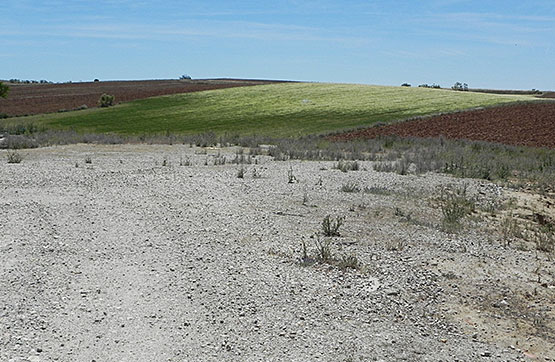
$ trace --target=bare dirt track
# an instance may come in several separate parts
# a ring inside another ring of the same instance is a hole
[[[532,103],[502,106],[441,115],[403,122],[390,125],[365,129],[338,135],[330,137],[335,140],[348,140],[360,138],[372,138],[380,136],[396,135],[402,137],[437,137],[442,136],[453,139],[466,139],[502,143],[512,145],[555,148],[555,103]]]
[[[154,80],[132,81],[111,81],[55,84],[9,84],[10,92],[7,99],[0,99],[0,112],[10,116],[39,114],[57,112],[63,110],[73,110],[85,105],[89,107],[96,107],[100,97],[103,93],[114,95],[117,103],[157,96],[245,86],[273,83],[274,81],[252,80],[214,79],[212,80]]]

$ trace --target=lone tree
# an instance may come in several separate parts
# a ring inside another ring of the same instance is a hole
[[[462,91],[468,91],[468,84],[466,83],[457,82],[451,87],[453,90]]]
[[[9,87],[1,82],[0,83],[0,97],[2,98],[6,98],[9,92]]]

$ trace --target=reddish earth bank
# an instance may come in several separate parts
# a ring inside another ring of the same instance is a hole
[[[442,136],[453,139],[467,139],[502,143],[506,144],[539,147],[555,148],[555,102],[535,103],[519,104],[467,111],[423,118],[385,126],[375,127],[346,133],[330,137],[335,140],[348,140],[360,138],[373,138],[379,136],[396,135],[402,137],[437,137]]]
[[[49,84],[9,84],[10,92],[7,99],[0,99],[0,112],[11,116],[36,114],[57,112],[63,110],[70,110],[78,108],[84,105],[88,107],[96,107],[100,96],[104,93],[114,95],[117,103],[156,96],[172,94],[193,92],[217,89],[273,83],[274,81],[252,80],[212,79],[210,80],[155,80],[133,81],[116,81],[77,83]]]

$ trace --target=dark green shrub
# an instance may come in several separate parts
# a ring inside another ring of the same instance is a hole
[[[0,97],[2,98],[6,98],[9,92],[9,87],[1,82],[0,83]]]
[[[100,98],[98,103],[100,107],[108,107],[113,106],[115,98],[115,96],[106,94],[102,94],[102,95]]]

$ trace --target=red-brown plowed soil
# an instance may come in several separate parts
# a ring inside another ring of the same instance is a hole
[[[213,80],[156,80],[134,81],[116,81],[56,84],[9,84],[10,91],[7,99],[0,99],[0,112],[11,116],[36,114],[57,112],[61,110],[72,110],[84,105],[95,108],[100,97],[103,93],[114,95],[116,103],[124,102],[156,96],[226,88],[273,83],[272,81],[215,79]]]
[[[395,135],[402,137],[437,137],[442,136],[453,139],[465,139],[485,141],[514,145],[555,148],[555,102],[547,103],[533,103],[502,106],[435,116],[393,124],[387,126],[375,127],[333,136],[332,140],[348,140],[360,138],[373,138],[378,136]]]

